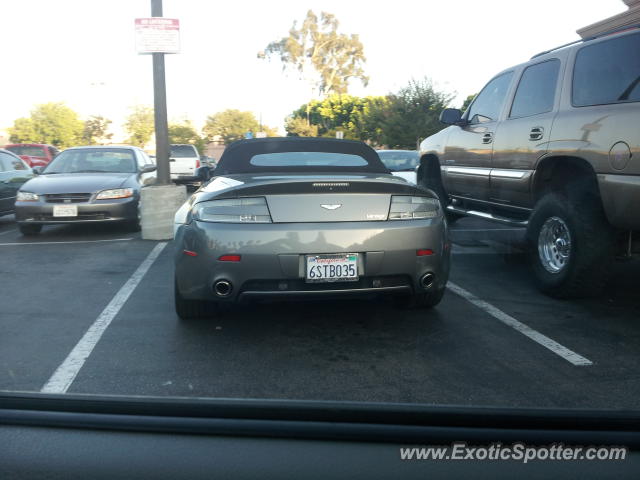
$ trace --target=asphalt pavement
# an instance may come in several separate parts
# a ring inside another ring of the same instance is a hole
[[[441,304],[431,311],[402,310],[388,301],[285,302],[239,306],[207,320],[180,321],[173,312],[173,244],[140,240],[140,235],[114,225],[88,226],[79,225],[49,226],[38,237],[21,237],[11,216],[0,217],[0,390],[95,394],[241,398],[262,398],[426,403],[441,405],[492,405],[496,406],[637,409],[640,390],[640,303],[637,296],[640,261],[616,263],[614,275],[603,297],[562,302],[540,294],[533,285],[522,246],[524,231],[469,218],[462,219],[452,226],[453,254],[450,287]]]

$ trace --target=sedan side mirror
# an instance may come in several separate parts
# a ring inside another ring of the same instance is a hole
[[[38,175],[40,175],[42,173],[43,167],[41,166],[36,166],[32,168],[32,170],[33,174]]]
[[[146,165],[141,168],[140,173],[149,173],[157,170],[157,166],[155,165]]]
[[[450,108],[445,108],[441,113],[439,119],[440,122],[447,125],[459,125],[463,123],[462,118],[462,112],[460,109]]]

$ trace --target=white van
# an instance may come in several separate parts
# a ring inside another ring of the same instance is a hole
[[[177,183],[193,184],[196,185],[202,183],[203,179],[199,175],[199,169],[201,166],[200,157],[197,150],[193,145],[187,144],[171,144],[170,149],[170,172],[171,180]]]

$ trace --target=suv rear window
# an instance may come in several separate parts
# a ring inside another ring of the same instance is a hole
[[[200,158],[194,146],[188,145],[171,145],[170,156],[176,158],[191,158],[195,157]]]
[[[633,34],[583,47],[578,53],[576,59],[573,78],[572,100],[573,106],[583,106],[640,101],[640,34]]]

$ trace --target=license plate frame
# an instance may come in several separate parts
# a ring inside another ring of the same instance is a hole
[[[354,282],[359,280],[359,268],[358,270],[359,256],[357,253],[338,253],[336,254],[314,254],[305,256],[305,282],[312,283]],[[355,275],[349,275],[353,269],[355,272]],[[341,272],[336,272],[339,264]],[[331,273],[331,265],[335,267]],[[312,267],[322,267],[321,270]],[[341,274],[346,269],[346,275]],[[322,274],[318,278],[317,274]],[[349,268],[350,266],[354,269]]]
[[[78,217],[78,209],[77,205],[68,205],[65,204],[61,205],[53,205],[53,217],[60,218]]]

